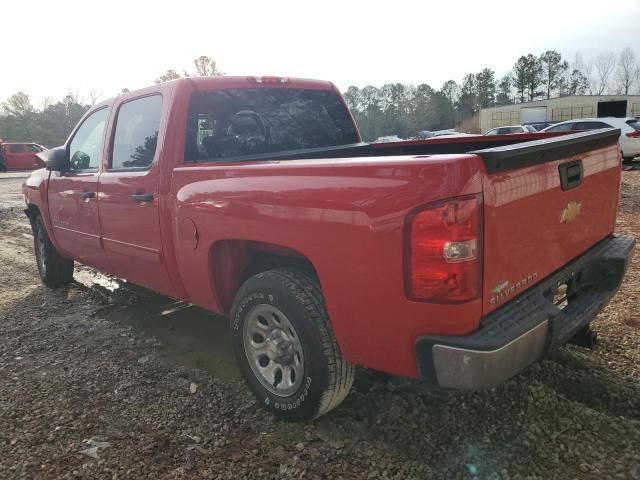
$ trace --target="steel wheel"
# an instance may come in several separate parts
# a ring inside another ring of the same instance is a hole
[[[265,304],[255,305],[248,313],[243,330],[243,342],[246,355],[253,373],[263,386],[273,394],[283,397],[291,395],[297,391],[304,377],[304,352],[298,334],[290,321],[280,310],[271,305]]]

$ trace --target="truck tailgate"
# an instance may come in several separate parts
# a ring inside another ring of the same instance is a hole
[[[559,269],[611,234],[614,229],[619,195],[621,172],[618,142],[619,130],[607,129],[473,152],[482,157],[488,174],[483,180],[485,208],[484,216],[483,313],[487,314]]]

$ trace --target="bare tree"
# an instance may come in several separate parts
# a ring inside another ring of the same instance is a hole
[[[96,90],[92,89],[90,89],[89,94],[90,99],[90,103],[92,107],[96,104],[98,99],[102,96],[102,92],[97,92]]]
[[[46,96],[42,99],[41,103],[42,107],[41,108],[42,110],[46,110],[49,107],[55,103],[53,98],[48,96]]]
[[[597,95],[602,95],[607,90],[609,78],[615,67],[616,61],[616,56],[611,52],[603,53],[597,56],[593,64],[595,71],[595,90]]]
[[[616,72],[616,76],[618,81],[618,87],[619,93],[626,95],[630,94],[632,90],[633,84],[637,81],[640,76],[640,68],[636,60],[634,52],[627,46],[621,53],[619,58]]]
[[[85,100],[81,97],[78,89],[72,90],[74,89],[69,88],[63,100],[64,104],[82,104]]]

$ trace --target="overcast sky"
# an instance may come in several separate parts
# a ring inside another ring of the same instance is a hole
[[[490,66],[500,76],[510,70],[518,56],[528,53],[539,54],[548,49],[557,49],[571,61],[578,50],[587,58],[603,51],[619,51],[630,45],[640,57],[640,0],[601,0],[465,1],[461,0],[421,1],[321,1],[235,0],[166,2],[141,0],[69,1],[4,0],[0,9],[0,53],[3,67],[0,71],[0,102],[19,90],[27,92],[37,105],[45,95],[59,99],[71,88],[87,99],[90,88],[100,93],[102,99],[116,95],[123,87],[134,89],[149,85],[168,68],[191,70],[191,59],[203,54],[215,58],[221,70],[230,75],[284,75],[332,80],[343,90],[350,86],[381,85],[389,82],[428,83],[436,89],[449,78],[459,82],[464,74]]]

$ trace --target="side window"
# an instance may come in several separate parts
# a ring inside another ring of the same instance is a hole
[[[484,135],[497,135],[497,129],[493,129],[489,131]]]
[[[22,144],[11,144],[9,149],[10,153],[24,153],[24,145]]]
[[[70,168],[74,171],[95,169],[97,170],[100,164],[103,148],[105,129],[108,116],[108,108],[103,108],[96,111],[86,118],[76,132],[69,145],[70,163]]]
[[[151,164],[155,154],[159,128],[162,103],[162,98],[159,94],[130,101],[120,107],[116,121],[111,169],[135,169],[148,168]]]
[[[606,124],[602,122],[596,121],[586,121],[582,122],[578,122],[574,125],[574,129],[577,130],[588,130],[605,128],[609,128],[610,127]]]
[[[551,127],[546,130],[548,131],[554,132],[563,131],[569,131],[573,130],[574,123],[565,123],[567,124],[562,124],[554,126]]]
[[[40,153],[42,150],[39,146],[34,144],[29,144],[28,147],[30,153]]]

